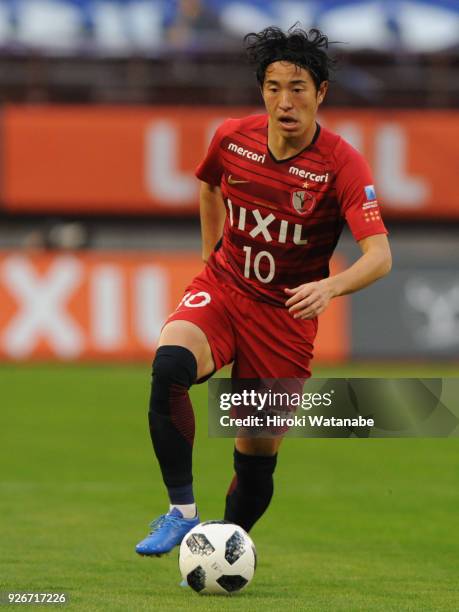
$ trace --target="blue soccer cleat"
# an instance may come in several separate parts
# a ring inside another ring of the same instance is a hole
[[[148,536],[136,545],[136,551],[139,555],[146,556],[159,556],[169,552],[176,546],[180,544],[187,532],[200,523],[199,515],[191,519],[185,519],[182,514],[177,508],[173,508],[169,514],[162,515],[153,521],[150,526],[151,530]]]

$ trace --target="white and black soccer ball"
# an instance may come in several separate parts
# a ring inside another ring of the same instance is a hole
[[[253,578],[257,561],[255,545],[249,535],[239,525],[219,520],[200,523],[187,533],[181,543],[179,555],[179,566],[183,578],[193,590],[201,594],[232,594],[246,587]]]

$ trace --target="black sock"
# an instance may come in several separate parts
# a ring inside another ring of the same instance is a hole
[[[154,450],[160,466],[164,482],[168,490],[171,503],[194,503],[192,488],[192,456],[195,428],[194,415],[188,391],[191,385],[196,381],[197,367],[195,356],[187,349],[179,346],[162,346],[157,351],[153,365],[152,387],[149,411],[149,420],[150,432]]]
[[[277,460],[277,455],[269,456],[245,455],[234,448],[234,467],[236,472],[227,494],[224,519],[237,524],[248,532],[264,513],[268,507],[273,494],[273,475]]]

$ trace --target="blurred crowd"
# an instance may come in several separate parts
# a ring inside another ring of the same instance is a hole
[[[298,22],[305,27],[319,26],[331,39],[346,42],[350,49],[405,50],[415,52],[430,52],[457,48],[459,41],[459,0],[0,0],[0,48],[7,53],[34,50],[50,53],[69,54],[87,52],[107,54],[160,53],[171,48],[184,49],[224,49],[240,45],[241,36],[250,31],[257,31],[268,25],[277,25],[285,29]]]

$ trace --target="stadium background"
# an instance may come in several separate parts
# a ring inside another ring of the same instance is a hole
[[[175,609],[190,604],[183,593],[173,595],[172,560],[165,561],[156,575],[127,552],[142,534],[142,521],[165,508],[157,469],[152,464],[145,423],[149,367],[160,325],[180,298],[185,283],[200,267],[196,167],[216,126],[226,117],[243,115],[262,108],[255,81],[241,53],[241,36],[271,24],[321,26],[332,39],[346,42],[335,49],[341,64],[319,119],[360,149],[373,167],[377,191],[390,233],[395,265],[390,276],[364,292],[336,301],[321,320],[314,374],[325,376],[458,376],[459,353],[459,199],[456,186],[459,151],[459,3],[454,0],[370,1],[345,0],[289,1],[181,0],[3,0],[0,4],[0,402],[3,421],[1,495],[3,556],[0,589],[68,589],[79,606],[86,609],[146,609],[159,595]],[[454,441],[401,441],[390,446],[345,446],[340,441],[295,441],[285,450],[278,478],[280,499],[254,534],[261,549],[260,581],[247,605],[251,610],[278,601],[302,609],[455,609],[458,600],[449,571],[454,542],[449,529],[454,503],[452,472],[459,466]],[[201,386],[194,395],[199,426],[197,465],[210,477],[196,476],[205,518],[220,516],[222,494],[229,478],[231,445],[206,438],[205,389]],[[293,506],[304,508],[316,527],[299,538],[293,526],[284,526],[287,550],[273,543],[280,518]],[[349,233],[344,233],[332,265],[338,270],[359,255]],[[299,487],[292,473],[307,461],[312,463],[312,485]],[[109,554],[105,548],[118,524],[124,533]],[[370,528],[367,514],[378,508],[381,512]],[[276,575],[273,557],[283,559],[283,571]],[[419,608],[411,601],[422,590]],[[421,565],[425,553],[432,565]],[[376,547],[382,558],[371,558]],[[396,501],[386,491],[398,491]]]

